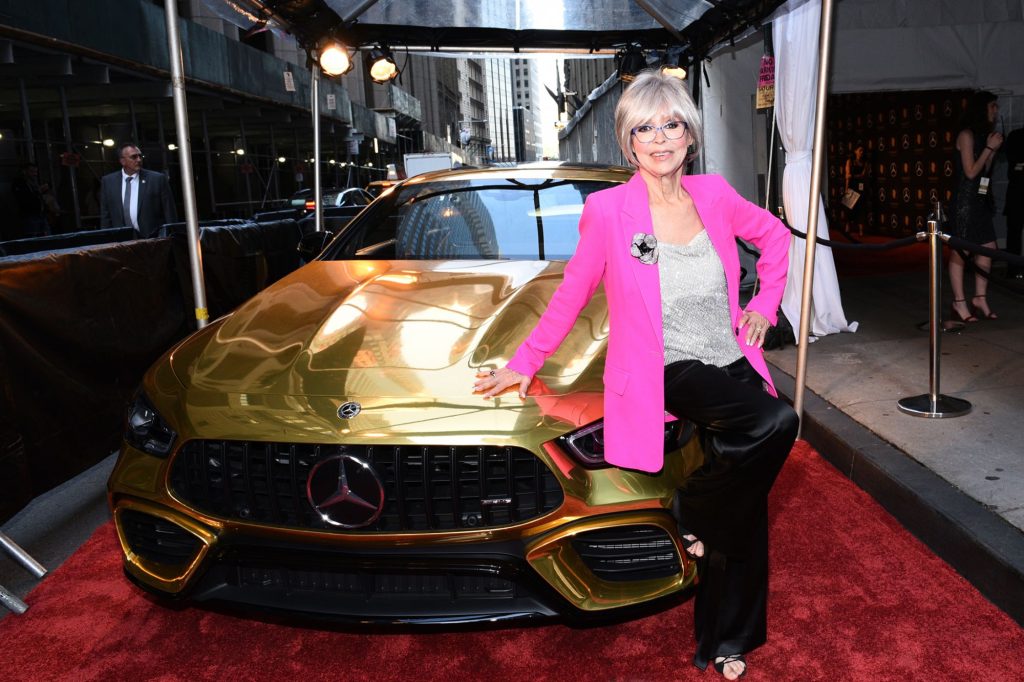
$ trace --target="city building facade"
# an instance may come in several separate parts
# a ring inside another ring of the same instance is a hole
[[[66,0],[0,1],[0,144],[0,209],[16,215],[17,205],[10,188],[23,164],[38,164],[40,181],[49,186],[60,211],[53,219],[54,234],[99,227],[98,178],[118,168],[116,145],[131,140],[143,150],[146,168],[168,174],[182,216],[181,141],[177,139],[163,3],[156,0],[98,0],[69,6],[81,11],[70,17]],[[306,51],[287,33],[271,25],[242,28],[219,16],[202,0],[178,0],[178,9],[197,209],[201,220],[246,216],[280,206],[296,191],[310,188],[314,178],[311,103],[312,68]],[[355,186],[386,177],[390,165],[400,172],[404,153],[422,151],[454,151],[461,162],[476,165],[515,158],[512,81],[510,60],[475,60],[396,53],[400,77],[383,85],[369,79],[363,53],[356,52],[354,69],[338,78],[320,77],[321,169],[323,186]],[[13,227],[0,234],[0,240],[21,237]]]

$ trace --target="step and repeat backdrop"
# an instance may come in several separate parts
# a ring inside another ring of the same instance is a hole
[[[831,227],[856,235],[906,236],[924,230],[934,200],[949,206],[955,182],[955,141],[969,90],[947,91],[932,91],[843,94],[830,96],[828,104],[828,214]],[[858,196],[847,194],[848,185]]]

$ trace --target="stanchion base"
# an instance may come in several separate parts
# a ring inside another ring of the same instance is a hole
[[[914,416],[930,418],[948,418],[962,416],[968,414],[972,408],[971,402],[965,400],[940,394],[935,402],[932,402],[930,393],[916,396],[904,398],[898,401],[898,409],[902,412]]]

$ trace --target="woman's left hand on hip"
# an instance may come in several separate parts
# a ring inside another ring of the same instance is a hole
[[[763,347],[766,334],[771,325],[763,315],[755,311],[745,311],[739,319],[738,328],[744,331],[746,345],[751,346]]]

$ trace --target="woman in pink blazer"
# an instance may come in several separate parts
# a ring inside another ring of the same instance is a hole
[[[785,284],[790,233],[774,216],[743,199],[719,176],[686,176],[685,167],[699,152],[702,127],[696,107],[680,80],[649,70],[639,75],[623,94],[616,109],[616,128],[622,152],[639,170],[628,183],[590,195],[580,219],[580,242],[542,318],[505,367],[477,378],[475,388],[489,398],[517,384],[522,397],[546,358],[558,348],[600,282],[604,283],[610,318],[604,385],[604,426],[606,461],[619,467],[655,472],[663,465],[663,429],[666,418],[685,418],[697,425],[707,459],[677,494],[676,511],[686,552],[698,560],[699,580],[695,602],[696,665],[704,670],[709,662],[730,681],[746,674],[745,654],[765,642],[768,560],[766,497],[796,437],[797,417],[791,408],[777,398],[761,350],[767,329],[774,324]],[[760,290],[741,311],[738,294],[740,274],[736,237],[752,242],[762,251],[758,263]]]

